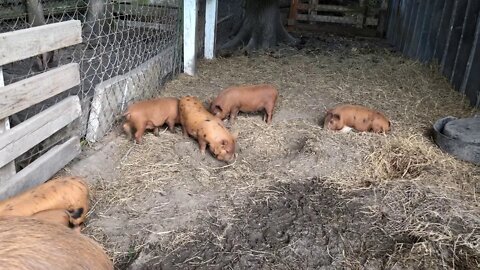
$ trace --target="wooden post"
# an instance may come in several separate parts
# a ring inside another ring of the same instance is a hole
[[[215,37],[216,29],[217,14],[218,6],[218,0],[206,0],[205,24],[204,58],[209,59],[213,59],[215,56],[215,45],[216,35]]]
[[[198,0],[184,0],[183,10],[184,16],[184,72],[187,74],[192,76],[195,75],[196,69],[196,29],[198,13]]]
[[[14,162],[13,161],[0,168],[0,184],[4,183],[16,173],[15,166]],[[3,119],[0,119],[0,134],[4,133],[6,130],[10,129],[10,126],[8,117],[7,117]],[[1,65],[0,68],[0,87],[4,87],[3,73]]]

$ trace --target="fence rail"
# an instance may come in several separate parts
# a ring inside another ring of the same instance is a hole
[[[423,62],[437,62],[440,66],[442,72],[456,90],[466,95],[472,106],[480,107],[480,1],[476,0],[389,0],[389,16],[387,34],[387,39],[400,51],[407,56]]]
[[[60,144],[54,149],[49,149],[47,153],[18,172],[13,165],[15,159],[51,136],[56,132],[71,123],[81,115],[80,101],[78,96],[70,96],[12,128],[8,128],[0,134],[0,168],[3,168],[0,177],[0,201],[47,180],[80,153],[80,138],[74,135],[65,143]],[[68,21],[47,25],[39,26],[31,28],[0,34],[0,64],[6,64],[65,47],[81,42],[81,29],[79,21]],[[11,115],[26,109],[52,96],[63,92],[79,84],[79,64],[71,63],[22,80],[9,85],[0,87],[1,102],[0,118],[7,119]],[[3,71],[0,76],[3,77]]]

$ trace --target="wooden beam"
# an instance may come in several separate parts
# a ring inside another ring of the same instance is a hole
[[[212,59],[215,57],[216,25],[218,5],[218,0],[206,0],[205,24],[205,32],[204,51],[204,55],[206,59]]]
[[[0,166],[0,186],[8,179],[14,175],[16,171],[14,162],[10,162],[4,166]],[[1,119],[0,120],[0,135],[10,129],[10,126],[8,117]],[[3,73],[2,67],[0,65],[0,87],[4,86]]]
[[[183,28],[184,36],[184,72],[189,75],[193,76],[196,72],[196,35],[198,11],[198,0],[183,0],[183,7],[184,16],[183,20],[184,24],[184,30]]]
[[[82,42],[81,31],[81,25],[79,20],[71,20],[68,21],[44,25],[0,34],[0,57],[0,66],[9,63],[25,59],[43,53],[74,45]]]
[[[55,175],[58,171],[64,167],[79,154],[80,154],[81,150],[79,137],[74,136],[66,142],[60,145],[54,147],[26,167],[0,186],[0,200],[7,199],[17,194],[36,186],[45,182]]]
[[[0,167],[5,165],[53,134],[80,116],[81,112],[80,102],[78,96],[71,96],[58,103],[23,122],[13,128],[6,133],[0,134]]]
[[[304,3],[298,3],[297,6],[297,10],[308,11],[315,11],[336,12],[350,12],[359,11],[359,9],[353,9],[345,6],[335,5],[331,5],[315,4],[311,6],[310,4]]]
[[[0,119],[7,117],[40,102],[58,94],[75,86],[80,83],[79,66],[77,63],[71,63],[23,80],[0,88]]]
[[[351,25],[357,24],[358,20],[356,17],[351,17],[347,16],[343,17],[336,16],[316,15],[298,14],[297,16],[297,20],[302,21],[306,21],[311,20],[309,21],[326,22],[336,23],[347,24],[353,24]],[[370,17],[368,19],[367,17],[366,25],[373,25],[373,26],[377,25],[378,21],[377,19]]]

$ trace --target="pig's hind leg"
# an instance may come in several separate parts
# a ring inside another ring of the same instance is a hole
[[[266,121],[267,124],[270,124],[272,121],[273,114],[274,108],[274,103],[270,103],[265,106],[265,110],[264,121]]]

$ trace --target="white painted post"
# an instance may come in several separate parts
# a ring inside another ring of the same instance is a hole
[[[13,176],[16,172],[14,163],[13,161],[2,167],[0,169],[0,185]],[[7,117],[3,119],[0,119],[0,134],[4,132],[9,129],[10,129],[10,126],[8,117]],[[0,87],[4,87],[3,73],[1,65],[0,68]]]
[[[204,55],[206,59],[213,59],[215,55],[216,26],[217,16],[218,4],[218,0],[206,0],[205,26],[205,34],[204,51]]]
[[[187,74],[192,76],[195,75],[196,69],[196,29],[198,13],[198,0],[184,0],[183,4],[184,22],[184,59],[184,72]]]

